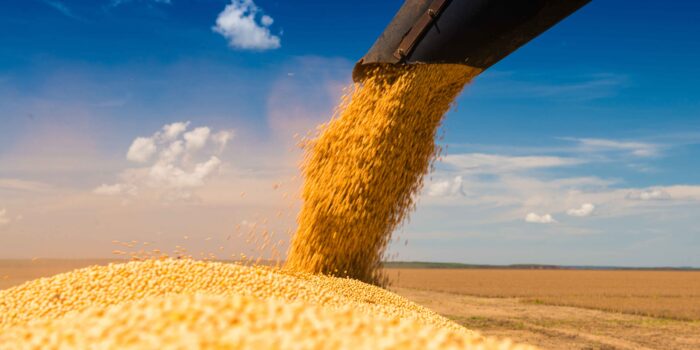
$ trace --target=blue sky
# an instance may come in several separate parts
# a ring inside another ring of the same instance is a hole
[[[202,238],[187,244],[200,251],[218,250],[205,238],[227,237],[234,226],[264,221],[281,236],[294,225],[297,150],[293,138],[327,119],[349,79],[353,63],[368,49],[401,4],[397,1],[258,1],[243,4],[256,11],[254,28],[225,23],[216,28],[231,0],[124,0],[120,1],[10,0],[0,6],[0,257],[55,256],[110,256],[112,240],[152,240],[165,247],[180,243],[184,235]],[[696,217],[700,206],[700,86],[700,4],[693,1],[608,1],[595,1],[485,72],[462,95],[443,125],[448,154],[428,180],[413,219],[397,233],[402,243],[391,247],[403,259],[481,263],[537,263],[644,266],[700,266],[700,231]],[[160,160],[137,161],[127,156],[137,136],[149,139]],[[176,139],[191,145],[179,160],[161,169],[163,153]],[[187,129],[170,140],[161,128],[178,122]],[[249,249],[240,240],[226,252]],[[195,173],[198,165],[211,171]],[[283,190],[272,190],[272,185],[283,184]],[[191,133],[205,127],[210,133]],[[198,135],[206,142],[197,147]]]

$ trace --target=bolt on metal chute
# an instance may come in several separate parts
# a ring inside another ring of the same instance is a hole
[[[483,71],[519,48],[583,6],[591,0],[406,0],[396,15],[368,52],[355,66],[352,78],[357,82],[363,81],[368,71],[388,65],[417,64],[463,64]]]

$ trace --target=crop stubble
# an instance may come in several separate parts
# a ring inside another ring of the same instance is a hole
[[[687,320],[700,320],[700,271],[653,271],[631,270],[525,270],[503,269],[386,269],[387,274],[394,287],[439,291],[485,297],[516,297],[528,302],[555,305],[563,305],[650,316]]]

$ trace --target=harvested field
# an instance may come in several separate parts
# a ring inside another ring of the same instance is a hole
[[[106,265],[111,262],[120,261],[117,259],[37,259],[33,260],[23,259],[2,259],[0,262],[0,290],[8,288],[37,278],[46,277],[76,269],[94,265]]]
[[[466,295],[486,297],[515,297],[526,303],[537,304],[571,306],[632,314],[683,320],[700,320],[700,271],[647,271],[625,270],[518,270],[496,269],[386,269],[394,287],[446,292]]]
[[[679,350],[700,349],[700,321],[688,321],[658,318],[572,307],[525,303],[520,298],[486,298],[450,293],[400,288],[393,288],[394,292],[431,309],[471,329],[477,330],[487,336],[506,337],[518,342],[531,344],[546,349],[585,350],[600,349],[641,350],[639,349]]]

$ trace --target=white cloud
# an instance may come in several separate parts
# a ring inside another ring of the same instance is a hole
[[[263,15],[261,18],[261,24],[266,27],[268,27],[274,23],[274,22],[273,18],[267,15]]]
[[[271,34],[269,27],[275,21],[270,16],[264,15],[260,16],[259,23],[256,18],[263,11],[251,0],[232,0],[217,17],[216,24],[213,30],[225,37],[228,41],[230,46],[237,49],[250,50],[263,50],[276,49],[280,47],[280,37]]]
[[[12,190],[16,191],[39,192],[46,191],[52,189],[52,186],[41,182],[31,181],[19,179],[9,178],[0,178],[0,190]]]
[[[595,209],[595,205],[591,203],[583,203],[580,208],[574,208],[567,210],[567,214],[571,216],[582,217],[587,217],[591,215],[594,211]]]
[[[218,147],[218,153],[221,153],[228,143],[234,136],[234,131],[224,130],[212,135],[212,140]]]
[[[189,127],[190,123],[189,121],[185,122],[178,122],[166,125],[162,129],[162,134],[158,134],[162,139],[166,141],[170,141],[175,139],[181,134]]]
[[[204,179],[211,175],[214,171],[218,170],[221,163],[219,158],[212,156],[208,161],[196,164],[192,171],[188,172],[177,166],[171,163],[159,162],[151,167],[149,173],[149,179],[152,185],[160,187],[160,186],[177,189],[183,189],[199,187],[204,184]]]
[[[442,210],[456,212],[473,212],[472,222],[464,224],[467,226],[482,222],[505,224],[518,220],[523,220],[527,213],[550,213],[555,220],[558,216],[574,213],[568,209],[580,210],[582,215],[586,210],[583,204],[594,204],[592,215],[604,220],[623,220],[638,215],[647,216],[656,213],[666,215],[679,215],[686,210],[698,210],[700,203],[700,185],[690,185],[656,186],[648,188],[621,187],[624,182],[620,179],[604,179],[596,177],[553,178],[549,176],[510,174],[491,176],[472,175],[464,174],[462,187],[469,192],[467,196],[430,196],[428,184],[420,202],[421,210]],[[592,227],[596,225],[588,220],[569,223],[561,232],[573,232],[575,228]],[[452,178],[456,175],[452,172],[440,171],[432,176],[441,179]]]
[[[671,186],[667,186],[660,188],[668,194],[671,199],[676,200],[696,201],[700,201],[700,186],[694,185],[675,185]]]
[[[540,215],[533,212],[526,214],[525,220],[526,222],[531,223],[548,224],[552,223],[556,223],[557,221],[549,214]]]
[[[137,194],[137,189],[135,186],[127,184],[117,184],[109,185],[103,184],[93,190],[93,193],[99,195],[104,195],[109,196],[125,194],[131,195],[133,196]]]
[[[110,6],[115,7],[119,6],[123,4],[129,3],[135,1],[133,0],[112,0],[110,4]],[[157,3],[167,4],[171,4],[171,0],[146,0],[144,1],[149,1]]]
[[[530,170],[528,169],[563,167],[585,163],[582,159],[551,156],[511,156],[492,154],[472,153],[451,155],[444,158],[444,163],[452,166],[462,171],[473,173],[494,174]]]
[[[115,196],[125,195],[136,196],[147,190],[153,190],[159,192],[164,199],[187,199],[192,197],[193,190],[205,185],[205,181],[220,169],[222,162],[216,155],[220,154],[235,134],[232,130],[219,131],[213,134],[209,127],[200,127],[188,132],[189,122],[179,122],[166,125],[152,136],[147,138],[139,136],[131,145],[128,159],[146,163],[156,155],[155,160],[148,167],[127,169],[120,173],[121,182],[114,184],[104,184],[94,189],[93,193],[98,195]]]
[[[648,201],[649,200],[669,200],[672,198],[669,193],[664,190],[660,188],[649,188],[651,189],[638,190],[634,190],[628,193],[627,199]]]
[[[0,209],[0,226],[3,226],[10,223],[11,219],[9,218],[7,214],[7,211],[4,207],[1,211]]]
[[[200,127],[188,132],[183,135],[185,142],[185,149],[191,152],[196,151],[204,147],[212,131],[207,127]]]
[[[428,189],[428,196],[438,197],[460,195],[465,195],[463,188],[463,176],[457,176],[453,179],[451,179],[435,182],[430,185]]]
[[[170,143],[167,148],[163,149],[159,154],[159,158],[160,162],[170,163],[176,161],[184,152],[183,140],[178,140]]]
[[[589,152],[612,151],[623,151],[637,157],[651,157],[659,155],[661,146],[655,144],[640,142],[610,140],[606,139],[584,138],[571,140],[577,141],[582,149]]]
[[[132,143],[127,153],[127,159],[139,163],[147,163],[155,154],[159,152],[159,160],[169,162],[173,161],[184,152],[183,140],[175,140],[186,131],[190,124],[189,120],[187,122],[177,122],[164,125],[160,131],[156,132],[150,137],[138,137]],[[184,135],[187,149],[195,151],[201,148],[205,145],[210,132],[209,128],[198,128]],[[170,142],[166,149],[157,151],[162,144]]]
[[[127,153],[127,159],[134,162],[141,163],[146,163],[156,153],[156,149],[155,140],[150,137],[137,137],[132,143]]]

